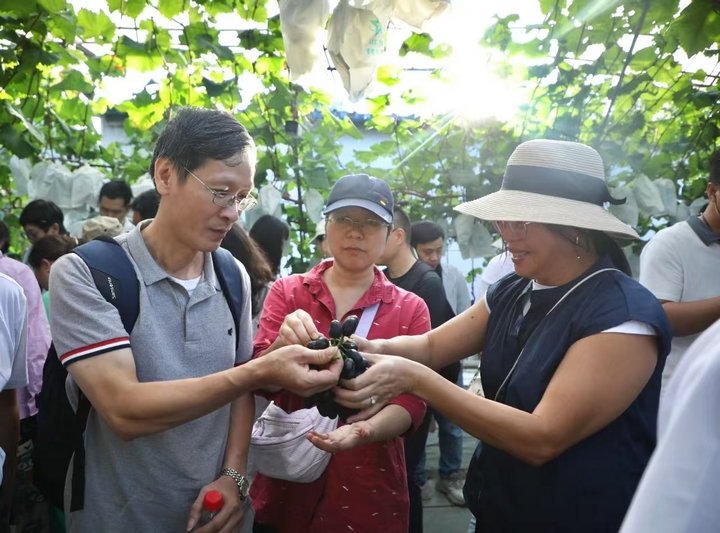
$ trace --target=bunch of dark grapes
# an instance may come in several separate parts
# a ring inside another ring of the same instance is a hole
[[[368,366],[367,362],[361,355],[356,344],[349,338],[355,333],[359,321],[357,316],[351,314],[342,324],[336,320],[331,322],[329,330],[329,338],[321,337],[308,343],[307,347],[311,349],[320,350],[333,346],[337,346],[342,357],[344,366],[340,375],[341,379],[353,379],[364,373]],[[321,415],[332,419],[339,416],[343,423],[351,416],[360,411],[345,407],[335,402],[333,390],[327,390],[306,399],[305,403],[308,408],[316,406]]]

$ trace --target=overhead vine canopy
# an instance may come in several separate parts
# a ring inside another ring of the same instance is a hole
[[[720,98],[720,4],[715,0],[630,0],[537,0],[544,19],[528,23],[521,14],[498,18],[486,33],[482,43],[495,52],[497,75],[525,79],[528,100],[514,121],[468,120],[460,115],[398,117],[389,112],[400,102],[412,109],[418,98],[411,90],[400,92],[392,89],[406,74],[391,59],[400,55],[422,55],[431,65],[430,77],[443,78],[444,61],[453,51],[427,34],[412,34],[398,49],[388,50],[388,65],[380,68],[377,76],[388,92],[367,101],[371,116],[362,130],[381,134],[381,141],[355,154],[353,162],[343,164],[341,139],[363,135],[348,117],[330,111],[331,95],[289,84],[277,4],[263,0],[97,0],[90,9],[65,0],[4,0],[0,5],[0,181],[2,209],[11,224],[25,200],[17,197],[8,161],[12,155],[35,162],[49,158],[73,167],[90,162],[111,176],[134,181],[146,171],[153,142],[172,108],[185,105],[219,107],[235,113],[255,137],[261,153],[256,181],[265,211],[281,209],[291,224],[299,252],[290,266],[302,270],[310,253],[307,241],[332,182],[347,172],[365,171],[386,177],[414,218],[431,218],[451,223],[467,256],[491,254],[489,227],[454,216],[453,205],[497,190],[508,155],[519,141],[541,136],[586,142],[601,151],[614,186],[631,201],[615,210],[642,233],[684,217],[703,194],[709,155],[717,143]],[[124,125],[131,147],[103,146],[92,120],[112,107],[102,90],[110,78],[128,78],[138,72],[153,72],[153,79],[132,98],[113,107],[128,116]],[[243,21],[242,27],[225,29],[216,21],[231,12]],[[233,45],[223,45],[222,32],[234,33]],[[246,91],[248,75],[257,80],[258,90]]]

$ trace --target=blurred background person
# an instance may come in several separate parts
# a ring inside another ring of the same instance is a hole
[[[318,251],[320,255],[321,259],[326,259],[332,257],[326,238],[326,224],[325,219],[321,219],[316,225],[316,231],[315,235],[310,244],[315,246]]]
[[[278,277],[280,273],[282,258],[285,251],[286,245],[289,241],[290,233],[289,227],[286,223],[271,215],[263,215],[254,224],[250,230],[249,235],[259,246],[262,250],[271,267],[274,276]]]
[[[17,404],[20,421],[20,437],[17,452],[18,463],[13,508],[14,521],[19,531],[41,531],[47,521],[43,518],[45,509],[42,496],[33,483],[32,443],[35,437],[37,428],[37,411],[36,398],[41,389],[44,365],[51,342],[50,329],[38,282],[29,266],[6,256],[9,248],[10,233],[6,224],[0,220],[0,272],[13,280],[22,287],[27,304],[27,369],[28,385],[17,389]]]
[[[49,280],[50,270],[53,264],[57,259],[73,250],[77,245],[77,240],[68,236],[60,235],[51,235],[39,240],[32,248],[28,257],[28,264],[33,270],[38,283],[43,290],[43,301],[48,319],[49,319]]]
[[[27,344],[27,309],[26,300],[22,288],[12,279],[0,273],[0,531],[5,532],[10,531],[10,513],[14,496],[15,474],[17,462],[17,445],[20,434],[17,398],[16,390],[26,386],[28,382],[26,362]]]
[[[132,223],[135,225],[139,224],[141,221],[155,218],[159,207],[160,198],[159,195],[155,189],[151,189],[140,194],[131,201],[130,208],[133,212],[132,219]]]
[[[101,216],[112,217],[116,218],[123,226],[125,232],[131,231],[134,227],[133,223],[127,219],[127,217],[133,197],[132,191],[128,183],[120,179],[115,179],[104,184],[101,189],[98,202],[99,212]]]
[[[83,224],[82,231],[82,241],[87,242],[101,236],[113,238],[123,234],[125,231],[121,223],[115,217],[100,216],[88,220]]]
[[[221,243],[221,247],[227,249],[235,258],[243,264],[250,278],[252,310],[253,331],[257,331],[257,326],[266,296],[275,278],[273,271],[263,252],[243,228],[235,224],[227,234]]]
[[[28,240],[33,244],[40,239],[48,235],[69,235],[64,225],[64,215],[61,209],[53,202],[40,199],[29,202],[22,211],[19,218],[19,222],[23,229]]]

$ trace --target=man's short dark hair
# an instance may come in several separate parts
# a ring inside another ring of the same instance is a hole
[[[393,227],[397,229],[402,229],[405,234],[405,241],[407,245],[411,245],[411,238],[413,230],[411,222],[408,216],[403,209],[399,207],[395,207],[394,212]]]
[[[254,141],[244,126],[232,115],[224,111],[200,108],[186,107],[180,109],[167,124],[156,143],[149,171],[150,175],[154,178],[155,165],[158,158],[167,158],[177,171],[180,181],[187,179],[186,170],[193,171],[210,160],[222,161],[229,166],[236,166],[243,162],[246,153],[256,150]]]
[[[411,246],[415,248],[420,245],[435,241],[439,238],[445,239],[445,233],[442,227],[437,223],[430,221],[421,221],[412,225],[412,233]]]
[[[124,206],[128,207],[131,202],[133,197],[132,190],[126,181],[119,179],[115,179],[104,184],[100,190],[99,199],[100,200],[104,197],[111,199],[116,199],[121,198],[124,202]]]
[[[709,181],[714,184],[720,186],[720,150],[715,152],[711,158],[710,166],[710,170]]]
[[[10,234],[8,226],[6,225],[4,221],[0,221],[0,251],[3,255],[8,253],[10,242]]]
[[[34,225],[46,233],[54,224],[58,224],[60,234],[68,234],[63,224],[64,216],[62,210],[53,202],[40,199],[32,201],[25,206],[19,218],[20,225],[24,228],[29,225]]]
[[[155,218],[159,207],[160,197],[156,190],[152,189],[142,193],[135,198],[130,205],[130,208],[135,212],[139,213],[142,220],[145,220]]]

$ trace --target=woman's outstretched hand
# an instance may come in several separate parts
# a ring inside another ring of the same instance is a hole
[[[332,453],[343,451],[351,450],[371,441],[373,437],[373,427],[371,423],[367,421],[361,421],[341,426],[329,433],[318,433],[311,431],[307,434],[307,438],[319,449]]]
[[[422,367],[419,364],[400,357],[361,353],[370,365],[363,374],[354,379],[341,381],[342,388],[337,386],[334,390],[336,402],[346,407],[360,410],[360,412],[348,419],[349,423],[366,420],[376,414],[390,401],[401,394],[412,391],[415,385],[417,367]]]

